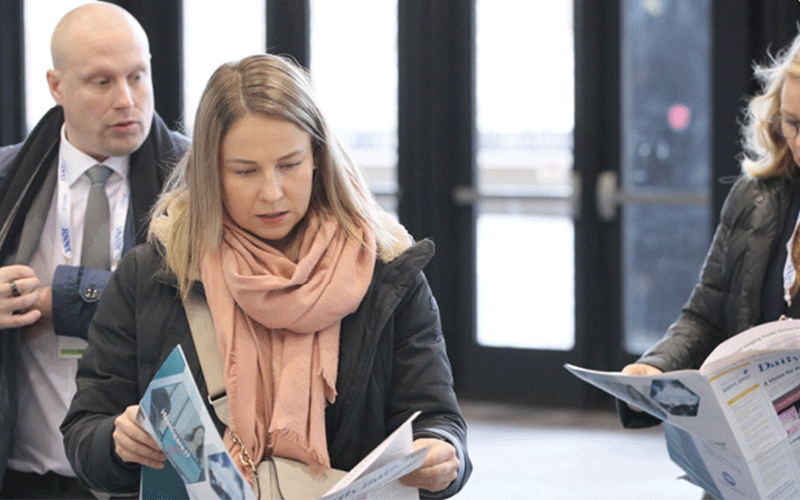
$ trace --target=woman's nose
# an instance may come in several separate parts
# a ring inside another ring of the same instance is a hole
[[[274,201],[280,199],[283,194],[282,186],[280,176],[273,172],[267,172],[264,177],[261,192],[263,198],[269,201]]]

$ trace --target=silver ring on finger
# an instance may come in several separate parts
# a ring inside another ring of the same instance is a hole
[[[14,280],[12,280],[8,282],[9,285],[11,290],[11,294],[13,297],[17,297],[21,296],[21,294],[19,290],[17,285]]]

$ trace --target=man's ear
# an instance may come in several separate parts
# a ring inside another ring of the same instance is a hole
[[[61,73],[57,70],[51,69],[48,70],[46,75],[49,89],[52,96],[56,103],[56,104],[61,105],[63,96],[62,95],[61,88],[62,78]]]

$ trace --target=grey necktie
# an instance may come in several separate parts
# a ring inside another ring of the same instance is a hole
[[[112,171],[109,167],[99,164],[90,168],[86,173],[91,181],[85,214],[81,255],[81,265],[98,269],[110,270],[110,237],[109,204],[105,189],[105,184]]]

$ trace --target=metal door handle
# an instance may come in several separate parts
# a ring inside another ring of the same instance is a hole
[[[611,222],[616,219],[618,207],[624,203],[695,205],[708,205],[710,201],[710,195],[703,193],[695,193],[683,191],[661,191],[657,193],[649,192],[631,193],[618,188],[618,177],[615,171],[603,171],[598,176],[596,186],[596,207],[599,218],[604,221]]]

